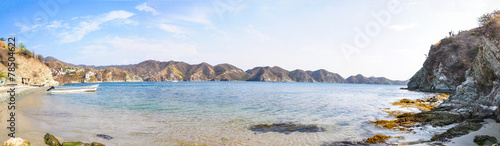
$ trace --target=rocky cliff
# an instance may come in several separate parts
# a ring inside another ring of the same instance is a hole
[[[431,46],[428,56],[424,63],[422,68],[411,78],[408,84],[408,89],[421,91],[444,92],[453,92],[459,84],[460,85],[465,79],[465,71],[470,68],[471,64],[478,52],[480,40],[479,29],[473,29],[473,30],[462,32],[460,34],[448,37],[441,40],[436,44]]]
[[[407,87],[412,90],[429,91],[449,91],[456,94],[451,96],[449,100],[440,105],[438,109],[439,110],[458,115],[464,119],[476,119],[493,118],[500,122],[500,88],[500,12],[496,11],[488,16],[488,21],[482,26],[444,39],[439,43],[432,46],[428,57],[423,66],[410,80]]]

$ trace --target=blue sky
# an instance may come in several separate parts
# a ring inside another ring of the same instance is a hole
[[[488,0],[469,1],[463,0],[434,1],[430,0],[299,0],[158,0],[141,1],[115,0],[104,1],[92,0],[88,1],[66,0],[34,0],[32,1],[0,1],[0,36],[5,38],[15,36],[19,42],[23,42],[29,49],[46,56],[52,56],[64,61],[76,64],[99,65],[134,64],[149,59],[164,61],[174,60],[195,64],[206,62],[211,64],[230,63],[244,70],[259,66],[279,66],[290,71],[296,69],[310,70],[325,69],[339,74],[346,78],[351,75],[362,74],[366,76],[383,76],[392,79],[407,80],[422,66],[431,45],[448,35],[449,31],[467,30],[478,26],[476,18],[500,5],[500,1]]]

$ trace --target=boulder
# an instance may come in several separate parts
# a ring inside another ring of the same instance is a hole
[[[78,142],[63,142],[61,146],[90,146],[92,145],[88,143]]]
[[[106,146],[104,144],[96,142],[92,142],[91,145],[92,146]]]
[[[495,143],[499,142],[498,141],[495,137],[486,135],[477,135],[473,137],[475,138],[474,139],[473,141],[477,144],[481,146],[482,145],[486,144],[486,142],[491,141],[489,142]]]
[[[23,138],[16,137],[18,138],[11,138],[3,143],[2,146],[30,146],[30,142],[26,140],[21,139]]]
[[[60,144],[59,140],[54,137],[54,136],[49,133],[46,133],[45,137],[44,135],[45,144],[47,144],[49,146],[60,146]]]

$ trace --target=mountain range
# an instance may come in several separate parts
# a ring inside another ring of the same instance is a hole
[[[368,78],[361,75],[352,76],[346,79],[338,74],[322,69],[314,71],[306,71],[298,69],[291,71],[289,71],[277,66],[271,67],[267,66],[263,67],[255,67],[246,71],[243,70],[233,65],[225,63],[213,66],[207,63],[194,64],[192,65],[184,62],[176,61],[165,61],[147,60],[137,64],[123,65],[94,66],[92,65],[76,65],[64,62],[49,56],[44,61],[51,69],[60,68],[66,68],[70,67],[75,68],[80,68],[87,69],[83,71],[90,71],[99,72],[99,70],[107,70],[112,69],[115,71],[127,74],[118,80],[127,80],[127,78],[146,81],[171,81],[175,80],[180,81],[254,81],[277,82],[313,82],[336,83],[351,83],[374,84],[396,84],[403,85],[407,83],[407,81],[396,81],[390,80],[384,77],[370,77]],[[67,80],[63,81],[55,77],[56,81],[68,82]],[[79,82],[78,80],[73,82]]]

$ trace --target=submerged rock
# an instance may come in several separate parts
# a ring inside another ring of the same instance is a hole
[[[262,124],[254,125],[250,127],[250,130],[260,132],[276,132],[288,134],[292,132],[322,132],[326,131],[325,129],[313,124],[306,125],[300,124],[296,124],[292,122],[288,122],[290,123],[275,123],[270,125],[266,124]]]
[[[54,137],[54,136],[49,133],[46,133],[45,137],[44,135],[45,144],[47,144],[49,146],[60,146],[60,144],[59,140]]]
[[[18,138],[11,138],[3,143],[2,146],[30,146],[30,142],[26,140],[21,139],[23,138],[16,137]]]
[[[474,142],[479,145],[481,146],[482,145],[486,144],[487,141],[489,141],[493,143],[497,143],[498,141],[495,137],[486,135],[476,135],[474,138]]]
[[[114,138],[108,135],[102,134],[97,134],[96,136],[104,139],[109,140],[113,139]]]

